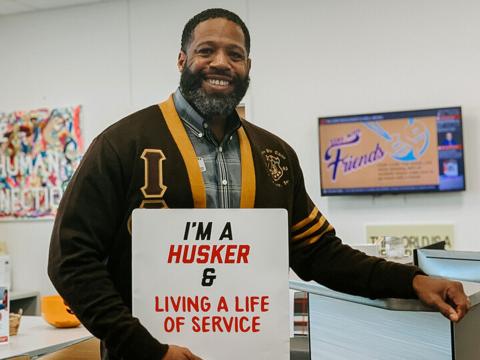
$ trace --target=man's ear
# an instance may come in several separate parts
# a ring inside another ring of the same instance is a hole
[[[184,51],[182,50],[180,50],[178,57],[177,64],[177,68],[178,68],[180,72],[182,72],[186,65],[186,59],[187,57]]]
[[[248,71],[250,71],[251,67],[251,58],[248,58],[247,61]]]

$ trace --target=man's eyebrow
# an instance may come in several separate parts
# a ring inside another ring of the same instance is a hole
[[[203,41],[198,43],[197,42],[196,47],[204,46],[202,45],[208,45],[213,46],[214,44],[214,42],[212,41]]]

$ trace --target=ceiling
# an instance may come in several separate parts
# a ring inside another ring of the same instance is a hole
[[[73,6],[87,4],[103,2],[112,0],[0,0],[0,15],[16,14],[17,13],[37,11],[41,10]]]

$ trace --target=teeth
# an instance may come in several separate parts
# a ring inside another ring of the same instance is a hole
[[[212,79],[208,79],[208,82],[214,85],[226,86],[229,85],[229,81],[224,80]]]

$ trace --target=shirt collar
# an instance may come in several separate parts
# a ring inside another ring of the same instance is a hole
[[[192,106],[185,98],[181,91],[178,87],[173,96],[175,107],[178,113],[180,118],[188,125],[196,130],[199,134],[204,132],[206,121]],[[240,118],[235,110],[227,119],[227,130],[225,134],[226,136],[230,136],[234,132],[241,126]]]

